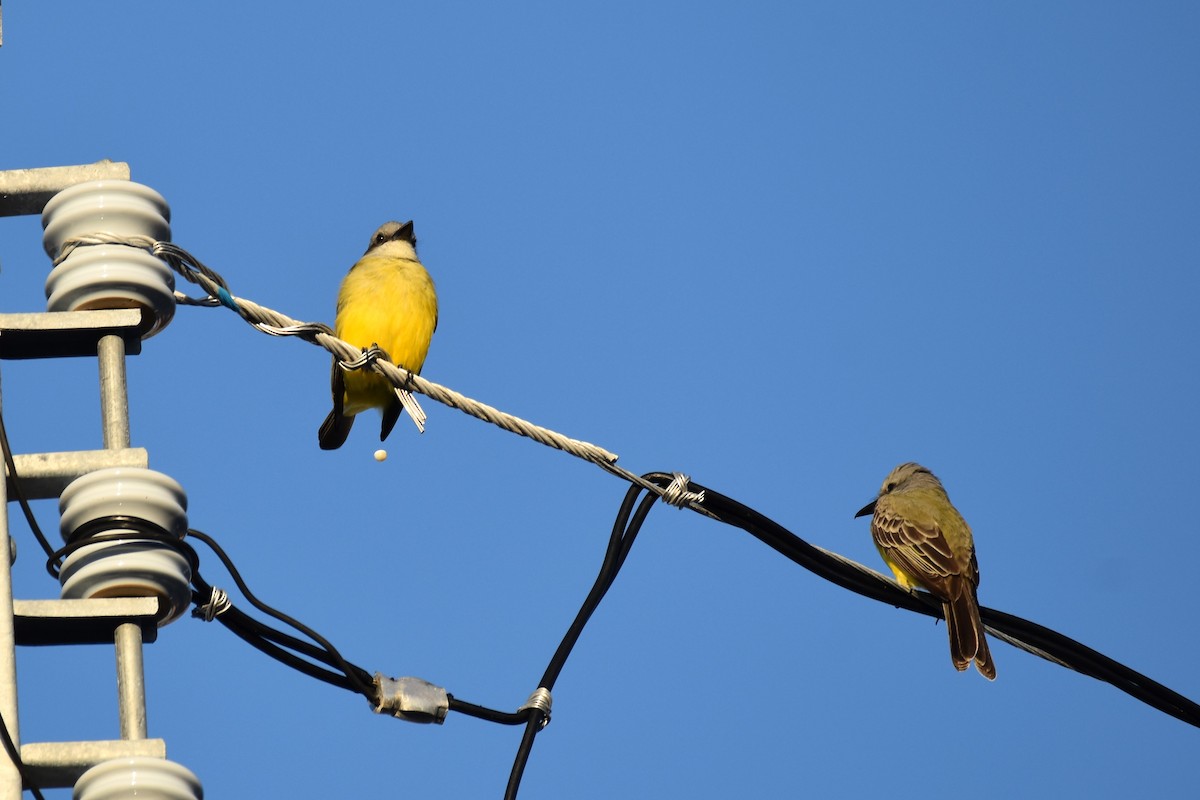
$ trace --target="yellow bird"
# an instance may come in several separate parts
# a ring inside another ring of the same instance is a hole
[[[383,350],[394,364],[419,374],[423,366],[438,319],[437,297],[433,281],[418,258],[412,221],[402,222],[386,222],[372,236],[368,249],[343,279],[339,290],[334,331],[337,337],[364,349],[376,346]],[[357,414],[373,407],[382,410],[381,442],[386,439],[399,417],[402,407],[394,386],[381,376],[368,369],[344,371],[334,357],[331,381],[333,408],[318,430],[321,450],[337,449],[345,442]]]
[[[977,598],[979,574],[970,527],[951,503],[941,482],[926,467],[910,462],[895,467],[885,480],[877,498],[859,511],[856,517],[872,514],[871,533],[877,548],[899,584],[909,590],[919,586],[941,600],[948,630],[952,662],[959,671],[965,670],[973,660],[978,671],[991,681],[996,674],[980,616]]]

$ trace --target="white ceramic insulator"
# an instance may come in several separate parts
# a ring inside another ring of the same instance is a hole
[[[74,785],[73,800],[142,800],[147,797],[156,800],[203,800],[203,788],[196,775],[181,765],[165,759],[149,757],[127,757],[102,762],[83,773]]]
[[[129,538],[118,541],[104,540],[75,549],[65,559],[59,574],[62,599],[102,597],[137,597],[158,596],[163,610],[158,624],[164,625],[182,615],[191,603],[191,572],[187,559],[167,543],[137,538],[137,529],[115,526],[109,532],[130,531]],[[181,539],[187,532],[187,499],[182,486],[168,476],[148,469],[129,467],[116,467],[92,471],[72,481],[60,495],[60,531],[65,542],[88,523],[118,515],[147,521]]]
[[[143,337],[151,336],[166,326],[174,316],[174,275],[165,264],[142,249],[114,244],[76,247],[50,274],[46,282],[47,310],[58,311],[137,307],[145,311],[146,327]],[[42,215],[44,248],[51,258],[56,258],[67,240],[94,234],[105,234],[119,237],[144,236],[157,241],[170,241],[170,210],[164,198],[149,187],[129,181],[100,180],[76,184],[58,193],[46,204]]]

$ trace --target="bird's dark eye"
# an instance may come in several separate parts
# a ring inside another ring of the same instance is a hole
[[[381,244],[388,240],[384,234],[380,234],[375,237],[375,244]]]
[[[885,493],[891,491],[898,485],[894,482],[889,482],[885,487]]]

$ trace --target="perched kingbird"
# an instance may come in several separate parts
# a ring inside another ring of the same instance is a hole
[[[359,347],[379,346],[393,363],[414,373],[421,372],[438,319],[437,297],[432,280],[418,258],[412,221],[403,223],[386,222],[372,236],[368,249],[342,281],[338,295],[335,328],[335,336]],[[327,450],[337,449],[345,442],[357,414],[375,406],[382,410],[381,442],[387,437],[398,419],[402,406],[394,386],[381,376],[367,369],[344,371],[335,356],[331,376],[333,408],[319,429],[320,448]]]
[[[980,617],[976,591],[980,579],[970,527],[951,503],[941,482],[926,467],[910,462],[897,466],[886,478],[877,498],[859,511],[856,517],[872,514],[871,533],[878,550],[899,584],[908,590],[920,586],[942,601],[949,637],[952,662],[959,671],[965,670],[973,660],[979,672],[994,681],[996,674]]]

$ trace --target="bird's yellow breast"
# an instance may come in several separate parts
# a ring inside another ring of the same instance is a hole
[[[376,344],[386,352],[392,362],[418,374],[424,363],[437,322],[438,310],[434,285],[428,273],[418,261],[403,258],[365,256],[352,268],[343,281],[339,292],[335,328],[337,337],[363,349]],[[357,414],[369,407],[385,407],[394,398],[393,387],[380,376],[366,370],[353,370],[346,372],[344,410],[346,414]]]
[[[910,590],[917,588],[927,588],[918,580],[906,571],[890,557],[886,549],[877,545],[877,549],[885,563],[893,573],[897,582],[905,589]]]

